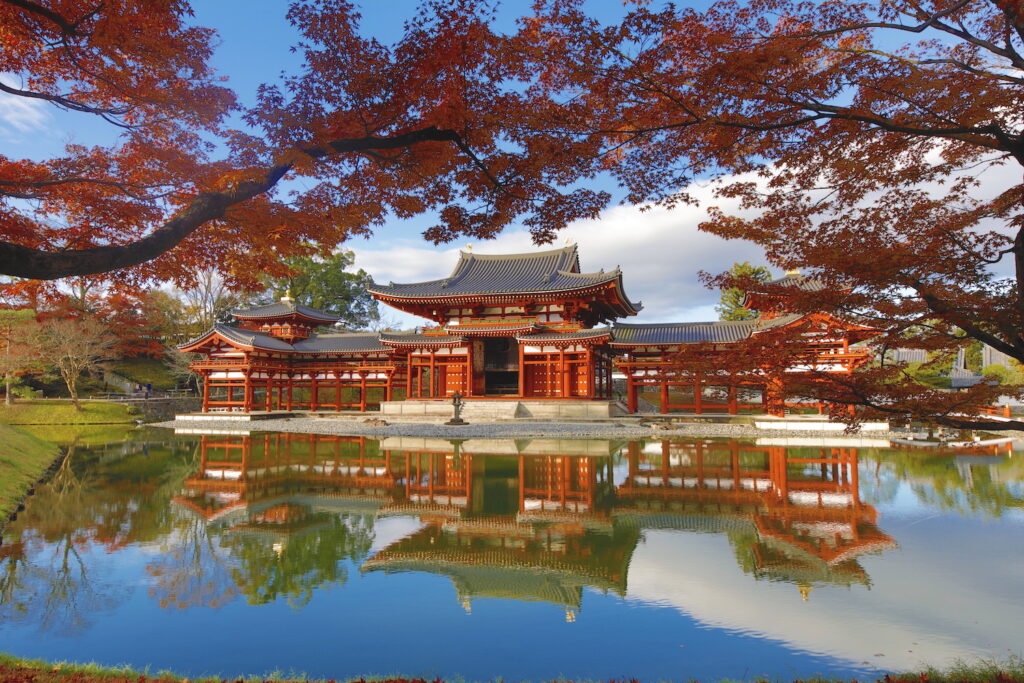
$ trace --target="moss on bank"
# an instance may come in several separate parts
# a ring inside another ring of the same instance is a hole
[[[0,424],[0,528],[18,506],[28,490],[58,457],[60,453],[59,448],[54,444],[6,425]]]
[[[15,425],[40,425],[133,423],[134,419],[131,407],[123,404],[101,401],[82,401],[82,412],[75,410],[70,400],[20,400],[9,406],[0,404],[0,424]]]
[[[164,671],[153,674],[128,667],[105,667],[94,664],[71,664],[63,662],[51,663],[40,660],[27,660],[0,653],[0,683],[182,683],[200,683],[227,680],[214,677],[189,679]],[[958,663],[947,669],[930,668],[919,672],[884,674],[873,680],[878,683],[1024,683],[1024,658],[1012,657],[1001,662],[983,661],[972,663]],[[252,676],[230,679],[235,681],[284,683],[288,681],[312,683],[316,680],[303,676],[286,677],[275,674],[268,676]],[[427,679],[394,677],[370,677],[346,680],[362,683],[428,683]],[[811,678],[807,679],[792,679],[793,683],[813,682],[832,683],[848,680],[866,683],[872,679]],[[442,683],[442,679],[434,679],[431,683]],[[565,679],[558,678],[563,683],[571,683]]]

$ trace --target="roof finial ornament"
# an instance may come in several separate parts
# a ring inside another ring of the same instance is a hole
[[[795,269],[790,269],[785,271],[785,275],[788,276],[797,276],[801,275],[801,272],[799,268],[793,268]]]
[[[283,303],[290,303],[294,302],[291,292],[290,286],[286,289],[286,293],[282,296],[281,301]]]
[[[564,244],[569,245],[575,244],[575,242],[571,237],[567,236],[564,240]]]
[[[473,244],[472,243],[468,243],[465,248],[467,252],[472,252],[473,248]]]

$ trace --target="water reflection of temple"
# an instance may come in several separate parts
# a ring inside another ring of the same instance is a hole
[[[813,585],[868,583],[868,576],[857,557],[895,545],[877,526],[877,511],[859,499],[856,449],[790,449],[721,441],[660,442],[617,444],[605,441],[384,439],[302,434],[270,434],[254,436],[203,436],[199,472],[187,480],[177,503],[232,533],[259,534],[279,552],[295,534],[313,533],[334,514],[416,517],[420,528],[377,551],[361,563],[363,572],[427,572],[450,579],[467,610],[474,599],[492,597],[545,601],[563,606],[570,620],[581,606],[584,587],[626,596],[629,561],[645,530],[666,529],[727,534],[742,568],[756,577],[796,583],[805,595]]]
[[[632,516],[641,527],[729,533],[742,568],[758,577],[797,583],[804,594],[816,583],[868,583],[868,576],[856,558],[864,554],[895,547],[894,541],[877,527],[877,510],[860,500],[856,448],[806,448],[764,447],[732,441],[724,442],[700,441],[679,442],[661,441],[642,446],[633,442],[628,449],[628,478],[616,491],[616,516]]]

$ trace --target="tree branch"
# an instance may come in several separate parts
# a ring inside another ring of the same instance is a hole
[[[205,223],[223,216],[227,209],[266,192],[276,185],[293,166],[295,161],[281,161],[267,170],[260,179],[241,182],[230,190],[200,194],[164,224],[145,237],[123,245],[95,247],[86,249],[49,252],[0,240],[0,273],[17,277],[46,280],[72,276],[94,274],[137,265],[157,257],[173,248]],[[451,142],[463,149],[464,141],[456,131],[431,127],[386,137],[367,137],[336,140],[321,145],[301,148],[301,152],[314,160],[350,152],[402,148],[425,142]],[[480,163],[476,157],[470,157],[476,165]]]

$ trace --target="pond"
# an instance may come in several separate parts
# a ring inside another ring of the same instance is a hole
[[[49,484],[39,488],[0,544],[0,650],[22,656],[171,670],[186,676],[297,673],[323,679],[396,674],[446,678],[523,680],[638,678],[646,681],[854,676],[1019,653],[1024,596],[1024,457],[1001,446],[947,454],[835,445],[788,447],[766,440],[610,441],[385,439],[277,434],[179,436],[145,429],[115,443],[71,446],[71,455]]]

